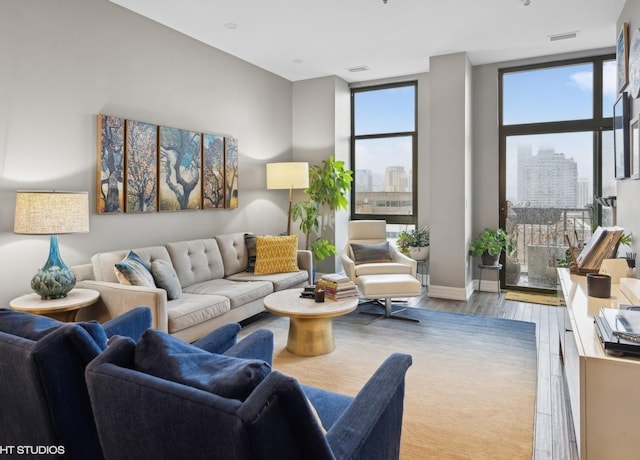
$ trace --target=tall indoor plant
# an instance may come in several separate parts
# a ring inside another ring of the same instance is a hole
[[[310,186],[304,191],[308,196],[307,200],[295,204],[292,209],[292,221],[299,221],[300,230],[305,234],[305,248],[311,250],[315,260],[320,261],[331,255],[337,254],[336,248],[328,239],[319,237],[311,241],[312,232],[318,234],[321,230],[322,205],[326,205],[331,210],[346,210],[348,206],[347,194],[351,189],[352,171],[346,168],[343,161],[336,160],[333,155],[318,165],[309,167],[309,178]]]

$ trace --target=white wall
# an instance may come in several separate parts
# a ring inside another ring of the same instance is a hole
[[[625,232],[631,232],[633,239],[632,250],[638,254],[640,251],[640,198],[640,180],[617,180],[617,224],[625,228]],[[628,0],[625,5],[617,22],[617,30],[620,30],[624,22],[629,22],[629,34],[631,35],[633,30],[640,28],[640,0]],[[640,99],[631,99],[631,119],[637,117],[640,112]]]
[[[103,0],[62,0],[54,1],[21,0],[2,2],[0,17],[0,186],[0,304],[6,307],[11,298],[30,291],[30,279],[47,258],[49,237],[16,235],[12,233],[16,189],[86,190],[90,192],[91,207],[90,234],[60,236],[61,256],[70,265],[87,262],[92,254],[104,250],[151,245],[173,240],[203,237],[230,231],[280,232],[285,230],[287,191],[266,191],[264,163],[271,161],[288,161],[292,154],[292,83]],[[233,136],[239,141],[239,208],[234,210],[216,210],[128,215],[99,215],[95,213],[97,139],[96,115],[100,113],[175,127]]]

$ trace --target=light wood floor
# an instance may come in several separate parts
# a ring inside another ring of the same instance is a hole
[[[409,305],[428,309],[528,321],[536,323],[536,331],[538,354],[538,386],[536,410],[534,453],[535,460],[571,460],[578,459],[575,441],[568,414],[562,376],[562,370],[559,349],[558,316],[561,307],[524,303],[504,300],[504,293],[499,297],[497,293],[484,292],[474,293],[468,302],[437,299],[429,299],[425,291],[422,296],[412,299]]]

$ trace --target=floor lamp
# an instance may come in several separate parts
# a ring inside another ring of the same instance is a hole
[[[309,166],[307,162],[281,162],[279,163],[268,163],[266,166],[266,175],[267,189],[289,189],[289,201],[287,227],[287,235],[291,235],[292,189],[301,189],[309,187]]]
[[[19,234],[42,235],[50,235],[50,248],[48,260],[42,268],[38,270],[31,282],[32,289],[44,299],[64,298],[75,285],[76,279],[72,270],[62,260],[59,253],[57,234],[84,233],[89,232],[89,215],[88,192],[30,191],[18,191],[16,195],[16,201],[14,233]]]

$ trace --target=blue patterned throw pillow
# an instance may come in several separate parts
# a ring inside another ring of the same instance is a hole
[[[130,251],[125,258],[114,266],[116,276],[121,284],[149,287],[156,287],[153,277],[150,270],[151,266],[140,258],[135,252]]]

